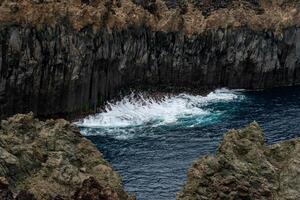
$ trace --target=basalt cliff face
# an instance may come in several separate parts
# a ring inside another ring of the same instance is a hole
[[[77,114],[96,111],[99,106],[119,93],[120,89],[140,86],[173,87],[195,88],[199,90],[220,87],[255,89],[300,84],[300,7],[298,0],[230,0],[218,1],[202,0],[163,1],[159,0],[145,1],[118,0],[114,1],[86,0],[79,1],[33,0],[0,0],[0,118],[15,113],[32,111],[40,116]]]
[[[272,200],[295,200],[300,198],[300,172],[299,168],[300,162],[300,139],[294,139],[281,142],[269,146],[264,143],[264,139],[261,128],[254,122],[245,128],[238,130],[232,130],[225,134],[223,141],[217,151],[216,155],[212,156],[206,156],[194,162],[188,173],[188,179],[183,189],[177,196],[177,200],[203,200],[208,199],[221,200],[239,199]]]
[[[124,200],[135,199],[126,194],[123,189],[121,178],[104,159],[102,155],[92,143],[81,135],[78,129],[65,120],[47,120],[45,123],[34,118],[32,114],[25,115],[19,114],[2,121],[0,127],[0,199],[3,200],[100,200]]]

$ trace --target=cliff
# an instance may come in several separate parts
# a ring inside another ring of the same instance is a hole
[[[300,157],[300,139],[294,139],[277,143],[269,146],[265,144],[263,134],[257,123],[252,123],[244,129],[236,130],[231,130],[225,134],[223,141],[217,151],[216,155],[212,156],[205,156],[194,162],[188,172],[188,179],[183,189],[177,196],[178,200],[196,200],[212,199],[216,200],[242,199],[271,200],[275,199],[286,200],[295,200],[300,198],[300,173],[299,169]]]
[[[83,199],[98,200],[104,199],[111,200],[122,200],[133,199],[124,192],[120,176],[115,172],[92,143],[81,135],[78,129],[65,120],[47,120],[45,123],[34,118],[32,114],[25,115],[19,114],[1,122],[0,129],[0,199],[10,200],[14,199],[19,200],[70,200],[85,200]]]
[[[58,115],[65,116],[96,111],[104,102],[118,95],[120,89],[139,86],[146,87],[155,86],[159,88],[173,87],[195,88],[199,90],[220,87],[256,89],[299,84],[300,80],[299,70],[300,62],[300,7],[297,0],[244,0],[200,1],[185,0],[177,1],[146,0],[137,1],[123,0],[115,1],[85,0],[79,1],[57,0],[0,0],[0,118],[16,113],[32,111],[41,116]]]

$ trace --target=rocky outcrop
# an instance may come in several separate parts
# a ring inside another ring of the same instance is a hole
[[[299,84],[300,80],[299,70],[300,64],[300,9],[298,1],[289,0],[283,1],[249,1],[175,1],[137,1],[124,0],[120,1],[22,1],[4,0],[0,7],[0,118],[16,113],[32,111],[39,116],[59,115],[63,116],[93,112],[106,101],[117,95],[120,89],[139,86],[174,87],[181,87],[203,89],[212,89],[216,87],[243,88],[254,89]]]
[[[275,199],[286,200],[295,200],[300,198],[300,140],[294,139],[277,143],[269,146],[265,144],[263,134],[258,124],[254,122],[245,128],[238,130],[231,130],[225,134],[223,141],[217,151],[216,155],[212,156],[205,156],[199,160],[195,161],[188,172],[188,179],[183,189],[177,196],[177,200],[189,200],[212,199],[216,200],[242,199],[271,200]]]
[[[19,114],[1,122],[0,133],[0,199],[49,200],[75,200],[81,200],[85,199],[96,200],[126,200],[131,198],[123,191],[121,179],[119,176],[104,159],[102,155],[90,141],[81,136],[78,129],[65,120],[49,120],[45,122],[40,121],[34,118],[32,114],[25,115]]]
[[[111,33],[104,30],[95,35],[89,30],[75,32],[64,26],[58,26],[54,28],[43,26],[38,29],[33,27],[11,27],[3,29],[0,33],[0,113],[1,117],[20,112],[27,112],[32,111],[39,115],[60,115],[77,114],[94,111],[107,100],[119,94],[120,89],[125,87],[146,86],[156,85],[162,88],[166,86],[211,89],[218,87],[241,88],[255,89],[298,84],[300,83],[300,28],[293,27],[286,29],[280,37],[271,32],[255,32],[246,28],[236,29],[221,29],[187,37],[178,32],[174,33],[155,32],[143,27],[126,30],[121,32],[115,31]]]

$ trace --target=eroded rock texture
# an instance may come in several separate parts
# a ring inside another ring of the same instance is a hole
[[[283,200],[295,200],[300,198],[300,139],[294,139],[277,143],[269,146],[265,144],[263,134],[257,123],[252,123],[244,129],[236,130],[231,130],[225,134],[223,141],[217,151],[216,156],[206,156],[194,162],[188,173],[188,179],[183,189],[177,196],[177,200],[197,200],[212,199],[216,200],[243,199],[270,200],[278,199]]]
[[[242,88],[254,89],[297,84],[300,82],[300,29],[295,27],[286,29],[281,37],[275,36],[273,32],[256,32],[245,28],[230,30],[222,29],[188,37],[178,33],[153,32],[143,27],[110,33],[103,31],[94,35],[89,29],[79,32],[74,32],[64,26],[57,26],[53,28],[44,26],[39,29],[29,27],[25,28],[13,27],[2,29],[0,36],[0,111],[1,115],[32,111],[40,115],[45,115],[79,113],[87,111],[95,111],[97,107],[117,94],[121,88],[142,85],[168,86],[212,89],[217,87]]]
[[[245,88],[254,89],[299,84],[300,80],[300,10],[299,2],[291,0],[281,1],[232,0],[228,1],[160,1],[132,1],[128,0],[112,1],[28,1],[23,0],[17,1],[5,0],[0,7],[0,118],[11,114],[31,111],[41,116],[78,114],[95,111],[106,101],[117,95],[121,88],[141,86],[172,87],[182,87],[200,89],[212,89],[216,87]]]
[[[65,120],[50,120],[42,122],[34,118],[32,114],[24,115],[19,114],[1,122],[0,133],[0,199],[31,200],[87,200],[125,200],[129,199],[128,195],[123,191],[121,179],[119,176],[103,158],[102,155],[90,141],[81,136],[78,129]]]

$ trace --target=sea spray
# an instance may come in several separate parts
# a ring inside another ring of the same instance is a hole
[[[95,129],[100,128],[110,132],[115,130],[117,128],[126,128],[126,132],[130,132],[131,129],[140,126],[157,126],[175,124],[179,122],[177,121],[192,118],[196,118],[195,123],[199,123],[213,119],[219,113],[205,107],[213,103],[233,101],[242,98],[243,95],[236,91],[222,88],[224,89],[218,89],[210,93],[206,96],[192,95],[184,93],[172,96],[164,96],[159,99],[157,99],[141,93],[133,93],[114,103],[108,102],[105,108],[105,111],[97,114],[89,116],[75,123],[82,128]],[[83,134],[92,132],[90,130],[86,131],[82,130]],[[190,126],[194,126],[196,124],[190,124]],[[100,134],[98,130],[96,134]],[[111,131],[107,130],[111,128]]]
[[[139,126],[92,128],[80,128],[82,133],[95,144],[118,172],[122,175],[126,191],[137,194],[137,199],[150,200],[166,200],[175,199],[175,194],[181,189],[187,178],[187,170],[191,165],[194,160],[209,154],[215,154],[216,150],[220,144],[224,133],[233,128],[238,128],[250,123],[254,120],[260,123],[261,127],[265,131],[266,142],[269,144],[283,140],[294,138],[300,136],[300,87],[287,87],[261,91],[235,91],[229,90],[217,91],[213,94],[200,98],[196,105],[202,109],[209,112],[209,115],[195,116],[184,116],[184,118],[180,118],[174,123],[159,125],[159,121],[152,124],[147,123]],[[237,95],[233,99],[229,97],[232,94]],[[202,98],[206,98],[206,104],[205,102]],[[146,94],[144,99],[148,99]]]

